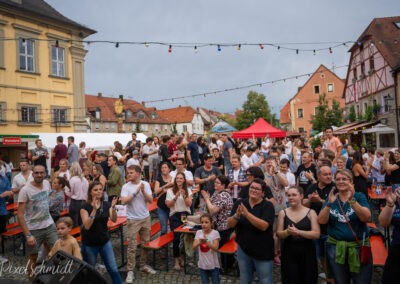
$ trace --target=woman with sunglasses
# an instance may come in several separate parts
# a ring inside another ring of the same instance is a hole
[[[368,234],[369,230],[366,223],[370,221],[371,217],[371,213],[367,199],[363,193],[359,192],[355,192],[352,173],[348,170],[337,170],[335,177],[337,190],[332,189],[318,217],[319,224],[327,224],[328,239],[326,243],[326,257],[331,272],[336,283],[350,283],[351,279],[355,284],[362,283],[371,283],[372,273],[372,265],[370,255],[360,260],[361,245],[370,246]]]
[[[240,273],[240,283],[252,283],[254,270],[255,268],[259,283],[263,284],[267,283],[272,284],[272,276],[274,252],[273,225],[275,214],[274,207],[272,203],[265,200],[265,193],[268,187],[262,179],[257,178],[252,181],[249,190],[249,198],[243,199],[236,202],[232,210],[231,215],[228,219],[228,227],[236,229],[236,241],[238,245],[237,252],[237,256]]]
[[[397,282],[400,277],[400,269],[399,271],[400,263],[400,202],[399,204],[400,196],[400,189],[397,189],[393,194],[392,188],[388,187],[386,194],[386,205],[382,211],[379,216],[379,224],[383,227],[388,227],[393,224],[393,229],[392,238],[388,252],[388,256],[386,260],[382,281],[383,284],[389,283],[393,283]]]

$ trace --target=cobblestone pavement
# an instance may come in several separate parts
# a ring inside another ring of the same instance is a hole
[[[154,268],[158,271],[155,275],[149,275],[135,270],[135,283],[172,283],[176,284],[181,283],[200,283],[200,278],[197,269],[194,265],[194,261],[187,261],[193,265],[187,265],[188,269],[188,274],[185,275],[183,271],[174,271],[173,267],[172,248],[169,248],[169,270],[165,271],[165,260],[160,257],[158,253],[156,255]],[[27,256],[22,256],[22,251],[19,247],[21,242],[17,239],[16,243],[17,247],[16,255],[13,254],[13,242],[10,238],[5,241],[5,256],[10,262],[0,267],[0,284],[15,283],[28,283],[26,273],[12,273],[8,268],[10,263],[14,269],[20,267],[24,268],[26,266]],[[113,242],[115,256],[117,260],[117,264],[121,265],[120,237],[117,235],[112,234],[112,244]],[[375,284],[381,283],[382,271],[382,267],[375,267],[374,270],[372,283]],[[221,283],[239,283],[239,277],[222,275],[221,278]],[[273,272],[273,283],[281,283],[280,276],[280,271],[279,267],[275,266]],[[108,280],[111,283],[110,279],[104,267],[96,267],[96,269],[100,271]],[[120,270],[123,281],[125,282],[126,274],[126,266],[122,266]],[[152,252],[148,252],[148,258],[149,264],[152,264],[153,256]],[[234,274],[234,271],[230,271],[230,274]],[[125,249],[125,260],[126,258],[126,247]],[[324,283],[322,280],[318,283]],[[97,262],[101,262],[99,258]],[[136,254],[139,258],[139,253]]]

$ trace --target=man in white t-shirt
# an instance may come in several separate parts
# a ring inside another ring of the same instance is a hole
[[[25,185],[33,180],[32,172],[29,163],[25,160],[21,160],[20,163],[20,168],[21,172],[18,174],[14,176],[12,183],[12,190],[14,194],[14,203],[18,203],[18,195],[20,191]]]
[[[18,221],[26,238],[29,257],[28,268],[28,278],[32,281],[34,276],[33,272],[36,264],[39,248],[43,244],[45,244],[48,251],[50,250],[58,239],[55,225],[49,211],[49,196],[52,192],[50,184],[45,178],[46,174],[44,165],[36,165],[33,169],[33,181],[27,183],[20,191],[18,198]]]
[[[194,178],[192,172],[186,169],[186,165],[185,160],[184,158],[179,158],[176,160],[175,167],[176,165],[176,170],[170,172],[170,177],[171,175],[172,179],[171,183],[173,183],[176,175],[179,171],[180,172],[184,173],[186,180],[187,185],[191,190],[194,184]]]
[[[126,283],[133,283],[134,277],[133,271],[135,267],[137,242],[136,241],[137,236],[139,233],[141,243],[140,256],[140,271],[146,272],[150,274],[156,274],[155,270],[148,265],[146,265],[147,255],[144,245],[150,241],[151,219],[149,211],[147,207],[147,203],[152,203],[153,199],[149,182],[141,181],[141,168],[135,164],[127,168],[127,176],[128,182],[122,187],[121,194],[121,204],[126,205],[127,221],[128,247],[127,252],[127,274]]]
[[[245,152],[241,158],[241,165],[244,170],[246,170],[254,164],[252,157],[251,157],[253,153],[253,148],[251,147],[247,147]]]
[[[128,169],[131,165],[135,165],[140,166],[139,153],[137,150],[134,150],[132,153],[132,157],[127,161],[126,166]]]
[[[296,184],[296,178],[294,174],[290,172],[290,161],[287,159],[284,159],[280,160],[280,173],[284,174],[286,177],[288,184],[285,188],[286,192],[291,186],[295,186]]]

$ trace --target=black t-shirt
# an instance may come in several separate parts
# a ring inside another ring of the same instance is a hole
[[[332,182],[332,183],[321,189],[318,187],[318,183],[314,184],[311,184],[305,192],[304,197],[304,198],[308,198],[308,195],[313,193],[313,192],[317,191],[321,199],[326,200],[328,200],[328,197],[330,192],[335,185],[336,184]],[[310,203],[310,208],[314,210],[317,214],[317,216],[320,212],[324,203],[323,201],[322,203],[316,202],[312,202],[314,203]],[[322,224],[324,225],[320,225],[321,234],[327,234],[327,224]]]
[[[397,162],[396,163],[396,164],[399,168],[394,171],[391,172],[390,177],[390,183],[393,184],[400,184],[400,161],[399,161]]]
[[[163,162],[169,162],[168,158],[170,157],[169,151],[168,150],[168,146],[165,144],[161,144],[163,145],[160,145],[159,149],[158,154],[160,158],[160,163]]]
[[[41,165],[45,167],[45,169],[47,169],[47,165],[46,158],[47,149],[45,148],[40,148],[42,149],[36,148],[35,149],[31,151],[33,157],[34,156],[39,156],[39,158],[37,160],[33,161],[33,165]]]
[[[195,178],[205,179],[214,174],[216,177],[222,174],[219,169],[219,168],[213,166],[211,170],[209,171],[208,171],[203,167],[205,166],[200,166],[202,167],[197,168],[194,175]],[[210,180],[205,183],[200,184],[200,190],[207,190],[210,194],[211,196],[214,191],[214,180]]]
[[[169,209],[165,203],[166,199],[166,193],[161,193],[156,197],[158,197],[157,202],[157,206],[162,209],[169,212]],[[167,183],[163,180],[162,175],[159,175],[157,178],[158,183],[159,181],[159,186],[161,187],[165,185]]]
[[[241,202],[246,207],[251,214],[269,223],[268,229],[264,231],[258,229],[249,222],[247,218],[241,215],[240,219],[235,228],[236,232],[236,241],[240,247],[246,254],[255,259],[268,261],[274,259],[273,222],[274,224],[275,212],[274,207],[272,203],[264,200],[258,204],[251,208],[249,203],[249,199],[245,199],[241,200],[238,200],[234,205],[231,212],[231,217],[235,214],[238,206]]]
[[[223,169],[224,164],[224,160],[223,160],[222,156],[218,156],[213,163],[213,167],[214,166],[218,168],[222,171]],[[222,169],[219,167],[222,166]]]
[[[317,179],[316,168],[315,164],[311,164],[307,169],[304,165],[305,164],[301,164],[298,168],[295,174],[296,178],[300,179],[299,180],[299,186],[303,188],[304,192],[306,192],[307,188],[312,184],[311,180],[310,180],[305,176],[305,172],[309,172],[308,171],[312,172],[315,179]]]
[[[89,246],[102,246],[110,240],[110,236],[109,236],[107,223],[109,218],[109,210],[111,206],[110,202],[103,201],[102,205],[97,211],[92,225],[89,230],[86,230],[83,225],[81,229],[82,241],[83,244]],[[82,206],[82,209],[86,210],[90,216],[93,208],[91,204],[85,202]]]

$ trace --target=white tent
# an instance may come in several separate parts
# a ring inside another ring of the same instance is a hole
[[[378,124],[373,127],[368,129],[363,130],[362,133],[394,133],[395,130],[392,128],[391,128],[384,124]]]
[[[33,135],[39,135],[39,137],[42,141],[44,146],[49,148],[53,148],[56,144],[56,139],[59,135],[64,137],[64,144],[67,144],[67,138],[72,135],[75,139],[75,144],[79,145],[80,142],[84,141],[87,148],[91,148],[102,151],[107,150],[114,146],[114,141],[119,141],[124,147],[131,139],[131,133],[30,133]],[[142,133],[137,133],[137,139],[144,143],[147,137],[147,136]],[[35,148],[34,143],[31,143],[27,146],[31,149]]]

